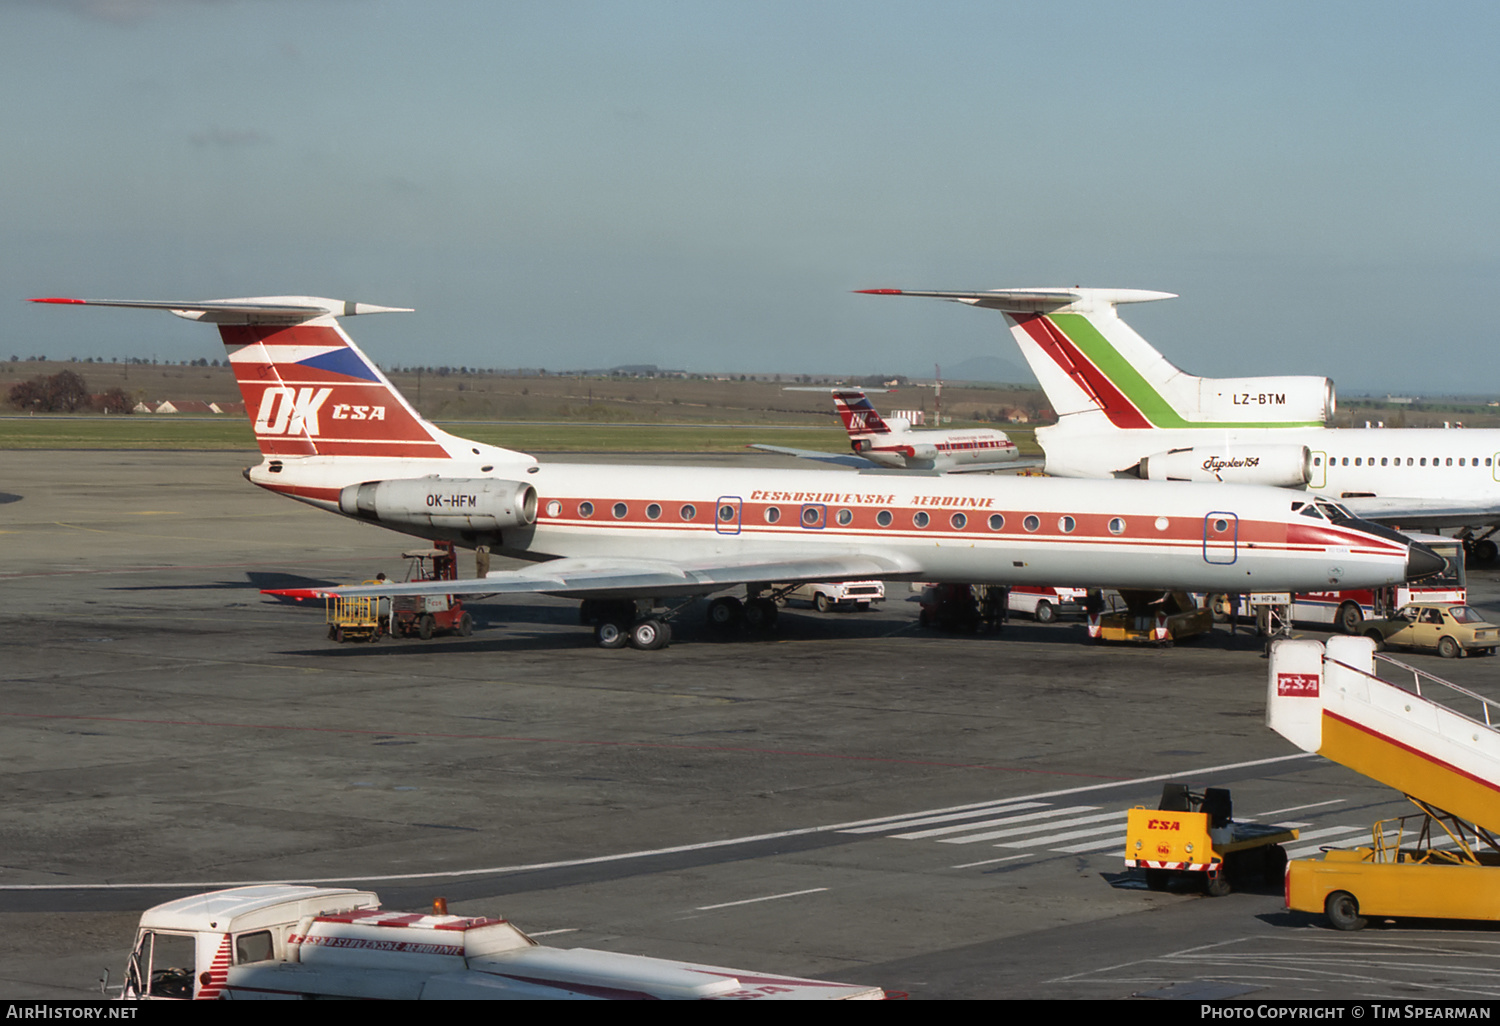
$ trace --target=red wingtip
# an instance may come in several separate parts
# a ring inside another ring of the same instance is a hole
[[[867,289],[865,290],[854,290],[856,294],[900,295],[904,294],[900,289]]]
[[[317,589],[295,588],[287,588],[285,589],[262,589],[262,594],[293,599],[299,601],[325,597],[325,592]]]
[[[87,305],[85,300],[61,297],[46,297],[44,298],[33,298],[28,301],[39,303]]]

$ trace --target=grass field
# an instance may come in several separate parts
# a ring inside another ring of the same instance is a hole
[[[672,425],[464,422],[444,424],[445,429],[463,437],[528,452],[733,452],[755,443],[833,452],[847,451],[846,435],[836,427],[800,427],[698,424]],[[112,417],[44,416],[0,418],[0,449],[201,450],[256,450],[249,424],[239,417],[177,419],[167,415],[137,415]],[[1030,429],[1010,427],[1008,432],[1027,454],[1038,452]]]

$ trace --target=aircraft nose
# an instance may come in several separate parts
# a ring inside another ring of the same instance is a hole
[[[1415,580],[1433,575],[1446,569],[1447,562],[1443,557],[1425,545],[1413,542],[1409,546],[1405,574],[1406,581]]]

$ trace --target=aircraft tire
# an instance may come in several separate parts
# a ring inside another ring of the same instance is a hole
[[[753,630],[768,630],[775,626],[779,613],[778,608],[772,599],[756,598],[745,603],[743,611],[746,625]]]
[[[634,624],[629,633],[629,642],[631,646],[644,651],[651,651],[665,647],[670,637],[670,629],[661,621],[654,618],[646,618]]]
[[[714,600],[709,606],[707,612],[707,619],[710,626],[720,630],[728,630],[737,626],[742,622],[744,614],[743,604],[737,598],[726,596]]]
[[[606,618],[597,623],[594,630],[595,639],[599,647],[608,650],[623,649],[630,642],[630,633],[623,624],[612,618]]]

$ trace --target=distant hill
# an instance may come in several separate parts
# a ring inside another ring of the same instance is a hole
[[[1027,366],[995,357],[984,356],[970,358],[954,364],[942,364],[944,381],[957,381],[1022,384],[1029,386],[1036,386],[1035,377]],[[932,368],[928,368],[920,374],[913,376],[921,380],[928,380]]]

